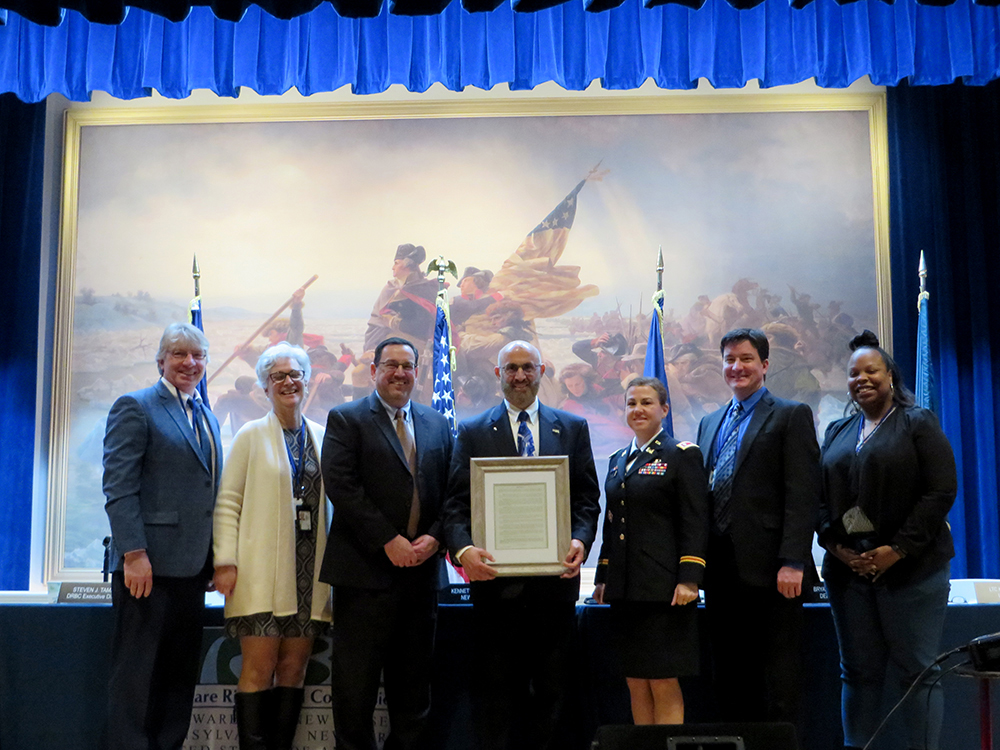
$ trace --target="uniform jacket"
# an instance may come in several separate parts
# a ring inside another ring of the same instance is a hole
[[[237,434],[226,459],[214,516],[214,565],[237,565],[237,583],[233,594],[226,599],[225,614],[227,618],[262,612],[272,612],[278,616],[294,615],[297,610],[296,567],[296,535],[297,513],[293,494],[291,468],[280,422],[272,411],[260,419],[246,423]],[[326,495],[321,494],[317,516],[315,564],[311,619],[331,621],[330,586],[319,581],[319,568],[326,545],[328,516]],[[323,444],[323,427],[306,419],[306,425],[318,455]]]
[[[397,535],[406,535],[413,489],[413,479],[394,426],[375,392],[368,397],[335,407],[329,414],[322,452],[322,464],[325,489],[333,505],[333,514],[320,579],[330,584],[370,589],[387,589],[397,571],[382,548]],[[420,509],[417,536],[428,534],[441,541],[443,537],[440,513],[445,494],[453,440],[447,420],[433,409],[411,401],[414,436],[417,454]],[[424,563],[428,585],[436,586],[440,558],[436,556]]]
[[[122,570],[124,552],[146,549],[154,575],[172,577],[194,577],[205,567],[211,548],[213,506],[222,466],[221,439],[217,419],[206,408],[205,413],[216,448],[214,469],[206,463],[187,415],[179,400],[161,380],[154,386],[121,396],[110,409],[104,443],[104,464],[103,487],[112,532],[114,569]]]
[[[603,539],[595,581],[605,584],[605,599],[670,602],[678,582],[700,585],[704,571],[710,519],[707,480],[699,447],[691,442],[680,442],[662,432],[626,470],[630,446],[611,455],[605,487],[607,510],[603,528]]]
[[[818,514],[820,491],[819,449],[811,410],[807,405],[779,398],[767,391],[761,398],[754,409],[737,454],[732,487],[730,532],[740,579],[748,585],[774,587],[778,570],[787,561],[799,562],[805,566],[807,584],[815,577],[815,567],[812,561],[812,540]],[[718,433],[728,408],[728,404],[700,421],[697,443],[703,448],[706,468],[710,467]]]

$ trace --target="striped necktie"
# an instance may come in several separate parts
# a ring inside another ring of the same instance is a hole
[[[518,416],[519,425],[517,435],[517,446],[519,455],[525,457],[535,456],[535,448],[532,435],[528,426],[529,416],[527,412],[522,410]]]

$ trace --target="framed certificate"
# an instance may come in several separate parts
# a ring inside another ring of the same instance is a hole
[[[499,576],[560,575],[566,570],[562,563],[571,541],[569,469],[569,458],[564,456],[471,458],[471,525],[474,544],[488,551],[496,559],[492,564]]]

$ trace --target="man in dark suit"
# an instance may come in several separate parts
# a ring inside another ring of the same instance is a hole
[[[105,438],[103,487],[113,540],[112,591],[115,619],[110,682],[109,746],[124,749],[176,750],[182,746],[188,730],[200,656],[205,589],[212,573],[211,543],[214,502],[222,465],[222,447],[217,419],[203,405],[195,389],[205,372],[209,344],[203,333],[189,324],[177,323],[166,327],[156,359],[161,378],[154,386],[119,397],[109,413]]]
[[[561,724],[572,671],[572,650],[575,621],[575,603],[579,596],[579,571],[594,540],[600,507],[598,486],[587,423],[579,417],[539,404],[537,394],[544,369],[538,349],[524,341],[513,341],[500,350],[495,375],[500,379],[505,402],[460,424],[451,469],[445,517],[447,542],[453,559],[463,566],[472,582],[473,632],[477,676],[471,687],[478,750],[490,748],[555,748],[567,745],[566,729]],[[470,458],[567,454],[570,463],[571,543],[563,562],[565,570],[561,577],[497,577],[489,551],[475,545],[471,535],[470,488]]]
[[[438,513],[444,498],[453,437],[446,419],[434,410],[409,400],[417,375],[418,355],[414,346],[403,338],[389,338],[377,344],[371,372],[376,392],[365,398],[339,406],[329,412],[322,455],[324,487],[335,508],[319,579],[334,586],[331,687],[336,743],[338,750],[376,750],[372,719],[382,670],[391,728],[384,750],[425,748],[425,728],[430,706],[430,672],[436,621],[440,541],[443,537]]]
[[[803,592],[816,579],[810,546],[818,514],[820,486],[819,452],[811,410],[807,405],[774,397],[764,385],[769,351],[767,336],[760,330],[743,328],[727,332],[720,344],[725,379],[733,394],[732,401],[700,422],[698,438],[711,477],[713,516],[705,579],[707,613],[714,665],[714,683],[723,721],[798,721]]]

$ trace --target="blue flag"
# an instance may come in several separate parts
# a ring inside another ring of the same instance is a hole
[[[448,303],[439,299],[436,314],[433,353],[433,383],[432,406],[447,419],[453,435],[457,433],[456,426],[454,396],[452,377],[450,329],[448,318],[443,305]]]
[[[929,294],[922,291],[918,297],[918,317],[915,396],[917,405],[929,409],[933,408],[931,395],[932,387],[931,364],[929,344],[928,303]]]
[[[201,302],[200,296],[196,296],[190,303],[190,323],[204,333],[202,317]],[[198,384],[197,389],[205,408],[211,410],[211,406],[208,398],[207,387],[207,377],[203,377]]]
[[[667,381],[660,320],[662,313],[663,299],[662,292],[658,292],[654,302],[654,308],[651,320],[643,372],[644,377],[654,377],[662,382],[667,393],[667,405],[670,405],[669,387]],[[669,411],[663,422],[663,429],[673,438],[673,428],[672,415]]]

